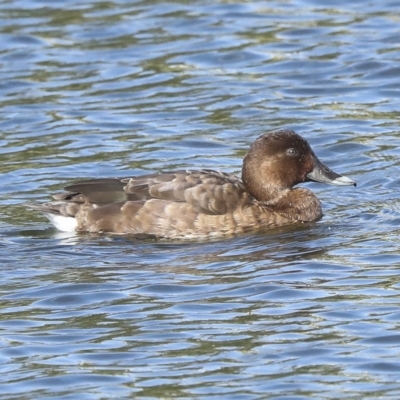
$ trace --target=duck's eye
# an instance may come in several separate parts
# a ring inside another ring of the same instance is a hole
[[[298,155],[298,151],[294,148],[289,148],[287,151],[287,155],[292,156],[296,156]]]

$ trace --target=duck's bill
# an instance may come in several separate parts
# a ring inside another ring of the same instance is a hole
[[[307,180],[316,182],[329,184],[336,185],[344,185],[348,186],[349,185],[356,186],[356,182],[345,176],[340,175],[333,171],[329,168],[319,161],[319,159],[315,157],[314,160],[314,167],[312,171],[307,175]]]

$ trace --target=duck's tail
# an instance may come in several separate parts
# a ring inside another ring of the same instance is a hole
[[[41,203],[31,203],[25,204],[26,207],[40,212],[47,217],[54,226],[59,230],[63,232],[75,232],[77,227],[77,221],[75,216],[79,209],[79,204],[62,201],[53,201],[55,202]]]

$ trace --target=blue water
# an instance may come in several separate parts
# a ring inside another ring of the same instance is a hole
[[[399,1],[362,2],[272,1],[230,2],[70,1],[10,0],[1,4],[0,95],[0,399],[17,399],[204,398],[304,400],[309,399],[400,399],[400,247],[399,243],[400,207],[399,60]],[[21,205],[28,201],[45,201],[67,183],[81,178],[125,176],[178,168],[211,168],[240,173],[242,159],[251,142],[263,132],[279,127],[292,128],[308,139],[323,163],[357,181],[357,188],[306,184],[322,201],[325,217],[314,225],[206,242],[161,242],[124,237],[56,233],[46,219]]]

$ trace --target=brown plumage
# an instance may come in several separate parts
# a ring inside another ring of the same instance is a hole
[[[78,182],[64,188],[67,192],[53,196],[57,201],[29,206],[44,213],[61,230],[75,230],[79,232],[109,232],[121,234],[144,234],[168,238],[206,238],[272,228],[295,223],[315,221],[322,217],[321,203],[310,190],[303,188],[292,189],[297,184],[310,180],[338,185],[356,185],[353,181],[332,171],[320,162],[305,139],[289,130],[278,130],[260,136],[250,148],[243,161],[242,179],[234,175],[210,170],[157,173],[133,178],[95,179]]]

